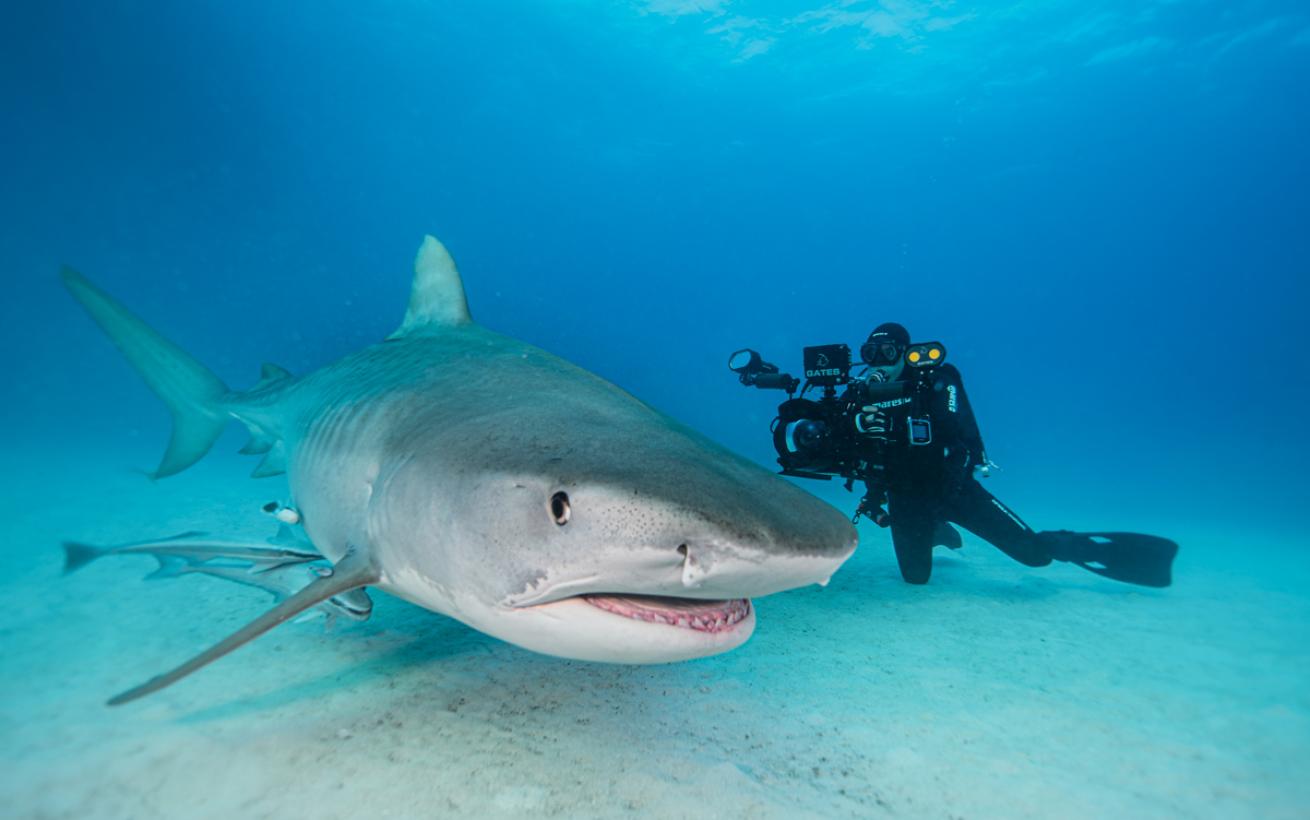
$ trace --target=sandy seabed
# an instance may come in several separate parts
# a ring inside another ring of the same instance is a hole
[[[1302,542],[1155,526],[1184,544],[1173,589],[1159,591],[1124,587],[1067,566],[1029,571],[969,537],[961,554],[939,554],[933,584],[917,589],[899,581],[885,533],[869,528],[856,555],[825,589],[811,588],[758,600],[758,632],[743,648],[714,659],[656,667],[624,667],[562,661],[529,653],[377,592],[371,620],[325,630],[321,621],[288,624],[168,690],[126,707],[106,708],[104,699],[174,665],[267,608],[267,594],[207,577],[145,582],[148,558],[105,559],[65,579],[59,542],[68,538],[106,544],[194,529],[262,537],[272,532],[258,505],[285,493],[281,480],[246,480],[250,463],[219,456],[176,478],[155,483],[125,468],[137,454],[82,454],[17,447],[0,457],[9,485],[3,493],[0,804],[8,817],[67,818],[542,816],[773,817],[1304,817],[1310,810],[1310,568]]]

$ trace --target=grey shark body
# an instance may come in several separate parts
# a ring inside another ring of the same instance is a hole
[[[322,600],[365,585],[375,587],[531,650],[577,659],[631,663],[666,662],[714,654],[740,645],[755,627],[750,598],[813,583],[824,583],[856,547],[855,529],[836,509],[649,407],[614,385],[539,348],[481,327],[469,315],[460,276],[444,246],[428,236],[418,254],[413,291],[404,323],[390,338],[299,379],[271,365],[252,391],[231,392],[212,374],[74,271],[65,270],[65,283],[174,413],[174,435],[157,474],[169,476],[200,459],[232,418],[248,426],[252,439],[243,452],[264,453],[255,475],[286,473],[308,539],[336,568],[202,655],[111,702],[123,702],[163,687]]]

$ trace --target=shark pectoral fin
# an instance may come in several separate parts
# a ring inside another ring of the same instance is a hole
[[[380,576],[365,554],[352,550],[334,568],[332,574],[320,577],[222,641],[167,673],[157,676],[146,683],[115,696],[106,703],[111,706],[121,705],[160,690],[229,653],[282,623],[323,602],[352,590],[375,583]]]

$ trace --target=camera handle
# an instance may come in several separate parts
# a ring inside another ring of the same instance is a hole
[[[786,391],[790,394],[795,392],[800,381],[786,373],[759,373],[749,375],[743,374],[739,377],[743,385],[752,386],[762,389],[778,389]]]
[[[728,368],[737,375],[741,384],[745,386],[753,386],[760,389],[778,389],[786,391],[789,395],[795,392],[801,381],[789,374],[780,372],[778,366],[763,360],[758,352],[747,348],[735,352],[729,357]]]

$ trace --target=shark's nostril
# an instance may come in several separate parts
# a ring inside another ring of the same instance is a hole
[[[688,544],[684,543],[678,546],[677,551],[682,558],[681,575],[682,585],[691,588],[700,587],[705,573],[697,560],[691,556]]]

